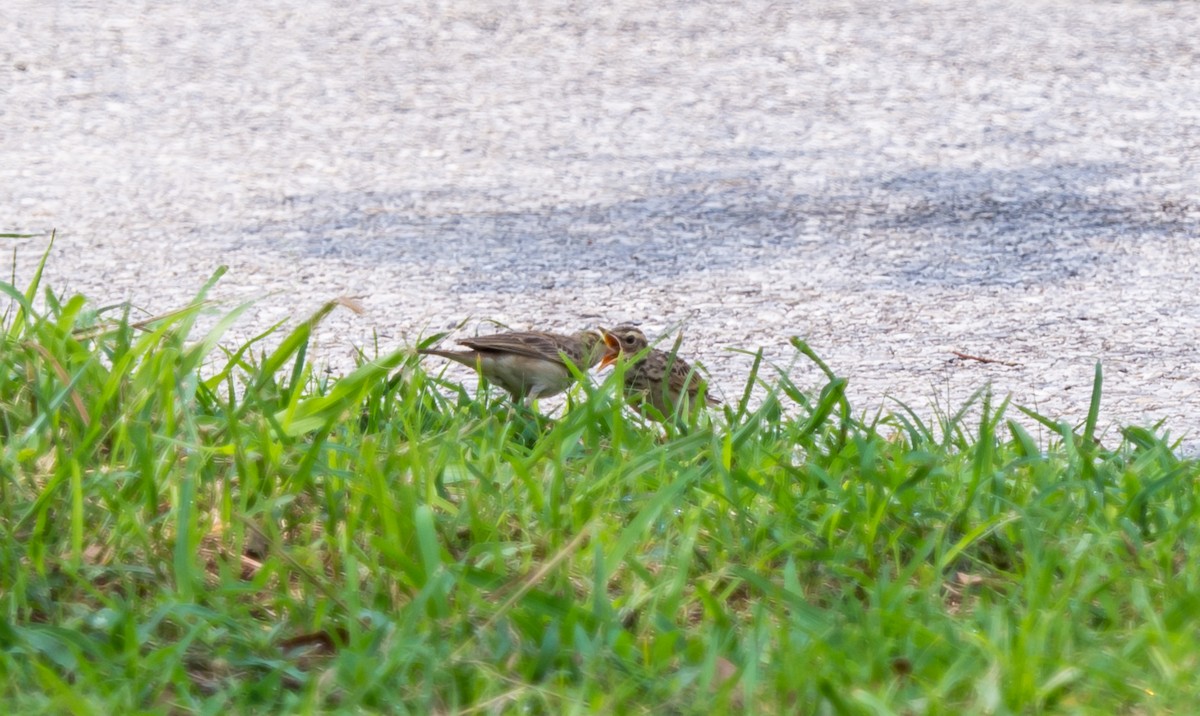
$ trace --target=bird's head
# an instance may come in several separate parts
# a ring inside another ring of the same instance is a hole
[[[611,365],[622,355],[634,355],[648,347],[648,340],[642,331],[633,325],[622,325],[612,329],[599,328],[606,346],[606,351],[600,362],[601,368]]]

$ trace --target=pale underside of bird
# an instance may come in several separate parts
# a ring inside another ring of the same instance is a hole
[[[458,340],[467,350],[422,349],[419,353],[439,356],[479,370],[488,381],[505,389],[516,402],[530,401],[562,393],[574,383],[576,374],[568,366],[568,360],[578,372],[585,371],[599,363],[609,349],[600,334],[594,331],[584,331],[569,335],[541,332],[509,332]]]
[[[600,329],[608,349],[601,361],[601,368],[620,360],[629,360],[624,376],[624,383],[630,403],[636,407],[643,407],[642,403],[649,403],[657,413],[654,417],[665,417],[689,410],[692,405],[717,405],[721,402],[707,393],[707,385],[702,375],[674,351],[669,352],[656,349],[648,349],[649,341],[639,328],[632,326],[619,326],[611,330]]]

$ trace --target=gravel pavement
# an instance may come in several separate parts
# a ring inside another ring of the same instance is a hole
[[[762,348],[784,367],[793,361],[787,336],[802,335],[849,384],[853,404],[865,412],[895,397],[923,410],[933,401],[951,407],[985,383],[1055,418],[1083,420],[1096,359],[1106,366],[1104,422],[1150,424],[1161,419],[1194,450],[1200,443],[1197,364],[1200,299],[1200,2],[861,0],[822,2],[377,2],[92,2],[5,0],[0,10],[0,230],[59,233],[48,275],[52,286],[106,303],[128,299],[152,314],[180,306],[220,264],[231,266],[217,293],[226,298],[263,297],[238,329],[245,336],[283,316],[302,316],[335,295],[362,296],[367,314],[336,313],[318,334],[321,359],[346,367],[353,347],[377,339],[386,350],[467,319],[560,329],[639,319],[649,334],[682,326],[685,356],[701,359],[730,397],[740,388],[751,359],[727,347]],[[17,283],[29,276],[46,240],[0,240],[16,254]],[[802,387],[820,385],[818,371],[803,361],[791,369]],[[1016,365],[957,359],[954,350]]]

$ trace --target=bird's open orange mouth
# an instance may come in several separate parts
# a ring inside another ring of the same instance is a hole
[[[606,349],[605,353],[601,359],[599,367],[602,369],[614,363],[617,359],[620,353],[620,342],[618,338],[605,329],[601,328],[599,330],[604,341]]]

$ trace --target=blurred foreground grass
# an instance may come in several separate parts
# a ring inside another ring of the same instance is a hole
[[[1154,430],[1126,428],[1118,445],[1094,440],[1101,388],[1099,366],[1091,414],[1075,427],[979,396],[957,413],[922,417],[904,407],[866,420],[854,415],[833,372],[820,395],[808,395],[757,359],[740,400],[684,426],[650,427],[623,411],[614,378],[579,388],[552,421],[467,392],[424,371],[410,349],[364,361],[350,376],[320,379],[305,357],[309,333],[333,303],[287,334],[228,348],[221,338],[241,309],[230,311],[202,336],[193,328],[204,301],[149,321],[99,314],[80,296],[62,300],[33,280],[23,291],[7,283],[0,362],[0,713],[253,712],[789,714],[1190,713],[1199,701],[1200,565],[1197,561],[1197,462],[1180,458]]]

